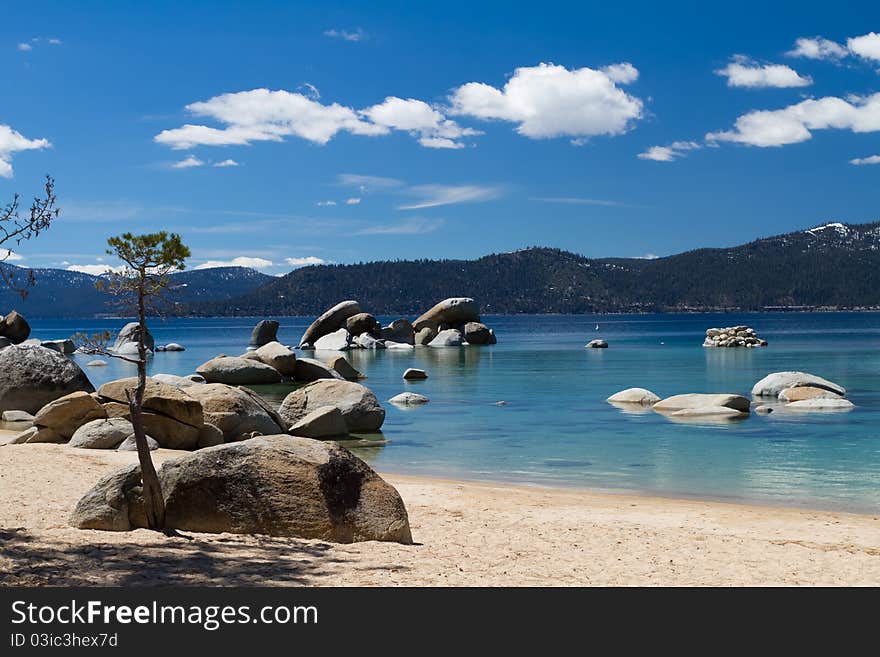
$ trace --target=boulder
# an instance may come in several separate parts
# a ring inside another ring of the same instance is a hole
[[[467,322],[464,326],[463,330],[464,338],[469,344],[476,345],[488,345],[493,343],[491,342],[493,335],[488,327],[479,322]]]
[[[295,353],[278,342],[274,341],[266,344],[260,347],[253,352],[261,362],[274,368],[285,377],[293,377],[295,369],[296,357]]]
[[[608,348],[608,344],[607,341],[600,339],[593,339],[584,346],[587,348]]]
[[[11,346],[13,343],[10,339],[3,336],[0,336],[0,349],[2,349],[6,347]]]
[[[652,409],[662,412],[672,412],[687,409],[710,407],[724,407],[746,413],[750,411],[750,401],[743,396],[732,394],[683,394],[672,396],[655,403]]]
[[[365,333],[372,335],[378,335],[381,328],[380,324],[372,314],[362,312],[351,316],[346,319],[344,326],[351,335],[358,336]]]
[[[165,384],[183,388],[205,383],[205,379],[200,375],[195,374],[191,375],[183,376],[161,373],[157,373],[150,376],[152,380]]]
[[[196,427],[176,420],[165,415],[144,410],[141,415],[142,424],[146,433],[155,438],[162,448],[188,450],[197,448],[202,426]],[[126,414],[126,419],[130,419],[130,415]]]
[[[809,386],[827,390],[844,397],[846,390],[841,386],[818,376],[804,372],[792,371],[776,372],[768,375],[755,384],[751,392],[754,397],[777,397],[782,390],[797,387]]]
[[[281,382],[281,374],[273,367],[259,361],[233,357],[218,357],[205,362],[196,369],[197,374],[203,376],[208,383],[221,383],[233,385],[244,384],[269,384]]]
[[[363,333],[352,340],[352,344],[361,348],[368,349],[385,349],[385,341],[379,340],[367,333]]]
[[[761,415],[767,415],[773,413],[773,408],[769,406],[765,405],[760,405],[755,407],[754,412]]]
[[[415,368],[408,368],[403,374],[403,380],[424,380],[428,378],[427,374],[424,370]]]
[[[335,406],[341,411],[350,433],[378,432],[384,422],[385,412],[372,392],[361,384],[340,380],[320,380],[309,384],[287,395],[278,411],[290,427],[312,411],[325,406]]]
[[[428,398],[420,394],[409,392],[402,392],[388,400],[389,402],[396,405],[416,405],[429,402]]]
[[[463,336],[459,330],[455,329],[440,330],[437,335],[427,346],[432,347],[446,347],[461,346],[464,342]]]
[[[354,381],[368,378],[364,374],[355,369],[343,355],[338,355],[326,360],[327,367],[337,372],[343,378],[347,380]]]
[[[316,439],[335,439],[344,438],[348,432],[345,420],[340,410],[334,406],[325,406],[316,409],[303,417],[290,427],[288,432],[292,435]]]
[[[344,379],[341,375],[333,369],[330,368],[320,361],[314,359],[301,357],[297,359],[294,374],[294,380],[301,382],[310,382],[325,379]]]
[[[253,396],[243,389],[222,384],[209,384],[190,387],[186,391],[202,404],[204,422],[212,424],[222,432],[225,442],[238,441],[242,436],[256,432],[265,435],[270,435],[285,431],[289,425],[286,421],[280,425],[265,408],[256,401]]]
[[[116,447],[117,451],[137,451],[136,441],[134,432]],[[160,446],[158,442],[150,436],[146,435],[146,439],[149,450],[152,451],[159,449]]]
[[[197,447],[200,449],[214,446],[225,443],[225,439],[223,433],[219,428],[212,424],[206,422],[200,430]]]
[[[3,422],[12,423],[21,423],[28,422],[33,423],[34,417],[32,414],[25,411],[15,410],[3,411],[1,417]]]
[[[106,366],[108,365],[107,361],[100,359],[96,359],[88,362],[86,365],[92,367],[99,367]]]
[[[277,341],[277,332],[280,324],[274,320],[261,320],[253,329],[248,348],[250,350],[255,350],[271,342]]]
[[[31,331],[29,324],[25,318],[14,310],[4,317],[0,318],[0,336],[7,338],[12,344],[19,344],[28,339]]]
[[[345,351],[350,349],[351,336],[345,328],[341,328],[336,331],[327,334],[316,340],[313,345],[314,350],[333,351]]]
[[[83,425],[94,420],[107,418],[107,414],[105,410],[97,400],[89,393],[82,391],[77,391],[52,401],[41,408],[34,417],[34,423],[39,426],[50,428],[63,437],[69,439]]]
[[[799,386],[801,387],[788,388],[781,391],[778,396],[779,400],[785,402],[792,402],[815,398],[834,399],[839,399],[840,395],[825,389],[811,386]]]
[[[415,344],[424,346],[430,343],[437,335],[437,330],[430,327],[424,327],[415,334]]]
[[[34,345],[14,345],[0,350],[0,410],[21,410],[34,413],[51,401],[75,391],[93,392],[94,388],[85,374],[74,361],[55,351]]]
[[[13,437],[8,444],[57,443],[62,443],[68,440],[56,432],[52,429],[44,427],[33,426]]]
[[[200,402],[178,386],[162,382],[152,377],[147,377],[142,406],[143,410],[162,415],[195,428],[200,428],[204,422],[202,407]],[[106,383],[99,388],[98,395],[103,401],[111,401],[127,405],[129,391],[133,394],[137,386],[137,377],[130,377]]]
[[[139,348],[137,342],[124,342],[117,348],[113,350],[115,354],[129,356],[139,356]],[[146,356],[153,356],[153,351],[148,348],[144,351]]]
[[[411,322],[406,319],[399,319],[394,321],[386,327],[382,328],[380,332],[380,336],[383,340],[411,345],[415,344],[415,331]]]
[[[295,537],[347,543],[368,540],[392,541],[411,544],[412,538],[405,507],[397,492],[362,461],[335,443],[285,435],[273,435],[244,442],[211,447],[164,463],[158,474],[165,499],[167,527],[194,532],[260,534]],[[124,531],[146,525],[137,464],[103,477],[78,503],[71,517],[71,524],[77,528]]]
[[[121,418],[112,418],[94,420],[79,427],[70,439],[69,446],[78,448],[97,449],[111,449],[115,448],[133,433],[133,427],[127,419]]]
[[[469,298],[449,298],[440,302],[418,318],[413,324],[414,331],[418,331],[427,326],[439,331],[444,328],[464,325],[470,322],[479,322],[480,318],[477,307],[473,299]]]
[[[137,344],[139,340],[141,331],[139,323],[135,322],[130,322],[123,327],[118,334],[111,350],[116,353],[137,353]],[[152,352],[155,347],[155,342],[153,337],[147,329],[144,338],[145,347]],[[133,352],[131,345],[135,345]]]
[[[785,404],[785,408],[789,410],[798,411],[831,412],[848,411],[854,409],[854,404],[848,400],[840,398],[811,398]]]
[[[76,346],[72,340],[68,339],[56,340],[42,341],[41,345],[47,348],[52,349],[66,355],[73,354],[76,350]]]
[[[361,310],[357,301],[350,300],[341,302],[326,311],[315,320],[307,329],[304,333],[300,341],[300,346],[305,345],[315,345],[316,341],[322,337],[344,327],[347,319],[361,313]]]
[[[386,350],[410,351],[414,349],[414,346],[410,344],[404,343],[394,342],[389,340],[384,342]]]
[[[648,390],[643,388],[630,388],[617,392],[605,400],[610,403],[631,403],[645,405],[652,405],[661,400],[660,397]]]
[[[748,417],[749,413],[741,411],[725,406],[716,406],[709,405],[682,409],[671,413],[669,417],[678,418],[696,418],[737,419]]]
[[[180,352],[185,351],[185,347],[177,343],[171,343],[165,344],[164,351],[169,352]]]

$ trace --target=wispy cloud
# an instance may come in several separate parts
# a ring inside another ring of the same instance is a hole
[[[372,189],[388,189],[404,185],[403,181],[394,178],[359,174],[347,174],[339,174],[337,177],[339,184],[347,186],[354,186],[364,191]]]
[[[345,203],[348,205],[355,205],[360,204],[362,198],[358,197],[352,197],[347,199],[346,199]]]
[[[358,42],[366,39],[367,35],[362,28],[358,27],[354,29],[342,29],[332,28],[324,31],[323,34],[328,37],[335,38],[350,42]]]
[[[466,185],[449,185],[432,184],[428,185],[418,185],[407,188],[407,193],[421,198],[417,201],[397,206],[401,210],[409,210],[422,209],[447,205],[465,203],[483,202],[495,199],[502,195],[503,189],[498,186]]]
[[[539,202],[581,205],[587,205],[613,207],[633,207],[629,204],[611,200],[577,197],[533,197],[528,200]]]
[[[666,146],[653,146],[636,156],[640,159],[662,162],[671,162],[681,157],[684,157],[688,151],[699,149],[703,147],[699,143],[691,141],[678,141]]]
[[[333,200],[322,200],[324,201],[319,201],[315,204],[320,207],[329,207],[336,206],[337,202]]]
[[[34,46],[41,43],[45,43],[51,45],[59,45],[63,42],[60,39],[56,38],[35,37],[27,41],[18,43],[16,47],[20,52],[29,52],[33,50]]]
[[[435,231],[441,227],[444,223],[442,219],[433,219],[417,217],[400,222],[381,225],[376,225],[364,228],[356,232],[357,235],[413,235],[430,233]]]

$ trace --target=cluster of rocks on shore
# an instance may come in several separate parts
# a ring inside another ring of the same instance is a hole
[[[681,394],[663,399],[649,390],[642,388],[630,388],[611,395],[606,401],[627,412],[640,409],[657,411],[675,420],[734,420],[747,418],[753,409],[757,414],[769,414],[777,410],[823,412],[846,411],[855,407],[851,402],[844,398],[846,391],[842,386],[810,373],[790,371],[772,373],[757,382],[750,393],[754,401],[742,395],[731,393],[710,394],[696,393]]]
[[[769,344],[767,341],[757,336],[756,332],[753,328],[743,325],[724,328],[713,328],[707,329],[703,347],[710,347],[733,348],[742,347],[746,348],[765,347]]]

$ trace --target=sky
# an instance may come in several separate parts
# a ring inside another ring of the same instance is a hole
[[[536,246],[558,247],[593,257],[656,257],[707,246],[721,247],[834,221],[861,223],[880,220],[880,3],[671,3],[277,2],[30,2],[3,2],[0,46],[0,203],[37,194],[46,173],[55,177],[61,216],[48,232],[15,248],[14,264],[99,273],[117,264],[105,254],[107,237],[124,232],[175,231],[193,251],[188,268],[243,264],[276,275],[310,264],[362,262],[381,259],[466,258]]]

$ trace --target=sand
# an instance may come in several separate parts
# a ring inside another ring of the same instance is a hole
[[[236,585],[393,586],[726,585],[880,585],[880,517],[687,500],[448,481],[388,475],[407,505],[416,546],[372,542],[349,545],[273,537],[189,533],[173,538],[145,530],[121,533],[77,530],[67,526],[67,518],[80,496],[103,474],[137,459],[134,452],[79,450],[62,445],[0,445],[0,585]],[[158,450],[157,462],[181,453]]]

